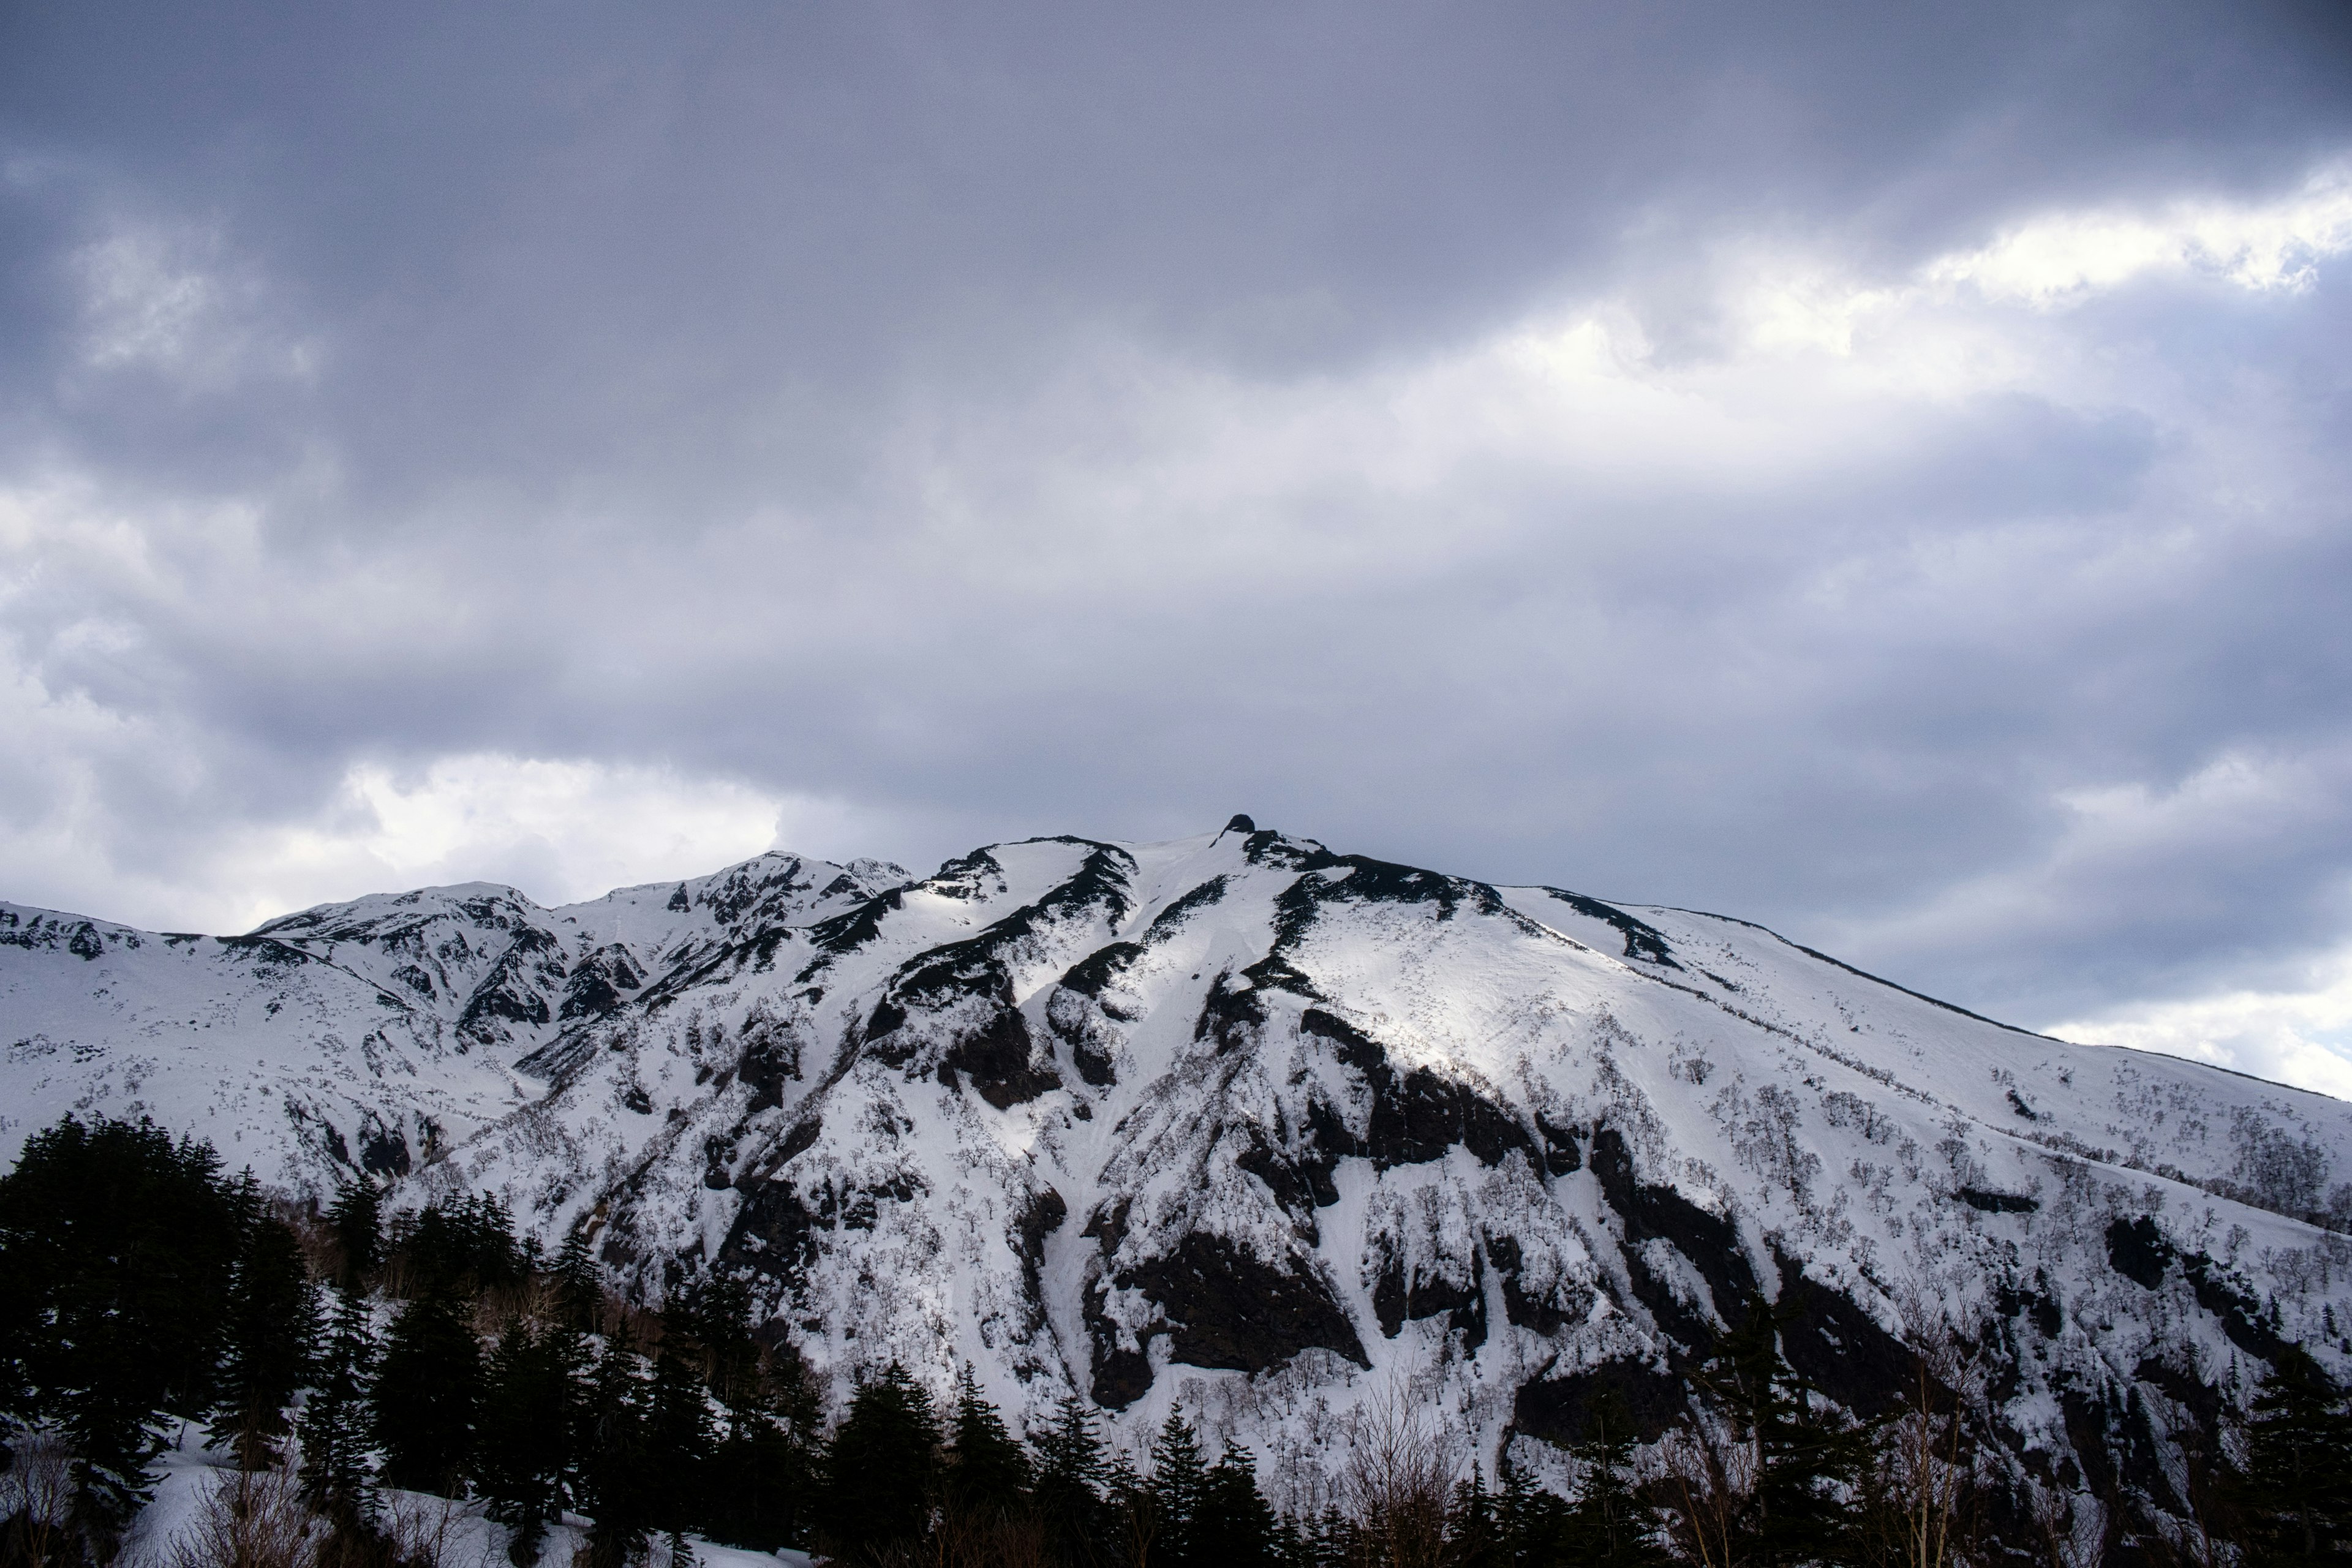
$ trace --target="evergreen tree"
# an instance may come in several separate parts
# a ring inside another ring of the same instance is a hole
[[[336,1281],[348,1289],[359,1289],[372,1277],[383,1256],[383,1229],[381,1196],[373,1186],[363,1180],[343,1182],[327,1213],[327,1224],[337,1243],[341,1259]]]
[[[1817,1412],[1809,1391],[1780,1351],[1780,1319],[1760,1295],[1751,1295],[1739,1322],[1719,1339],[1716,1353],[1699,1377],[1701,1387],[1717,1400],[1754,1458],[1755,1487],[1744,1500],[1743,1531],[1752,1561],[1765,1568],[1836,1560],[1848,1547],[1857,1523],[1850,1490],[1866,1454],[1866,1432]]]
[[[482,1381],[481,1354],[466,1303],[450,1289],[438,1288],[407,1303],[387,1335],[373,1399],[373,1433],[384,1454],[383,1478],[386,1485],[461,1497],[472,1465]]]
[[[478,1475],[490,1516],[513,1530],[508,1555],[520,1568],[536,1562],[547,1526],[560,1516],[576,1463],[574,1438],[580,1425],[584,1351],[578,1334],[565,1328],[538,1329],[520,1318],[508,1327],[489,1360],[480,1415]]]
[[[1616,1389],[1603,1388],[1586,1409],[1584,1434],[1570,1451],[1576,1461],[1579,1489],[1561,1531],[1561,1546],[1569,1560],[1598,1568],[1645,1568],[1666,1560],[1656,1543],[1656,1510],[1642,1499],[1633,1486],[1633,1458],[1638,1436],[1631,1410]]]
[[[287,1432],[284,1410],[310,1372],[318,1304],[292,1230],[273,1216],[257,1214],[249,1218],[226,1300],[224,1348],[215,1414],[215,1430],[226,1428],[236,1434],[239,1462],[247,1471],[264,1468],[277,1460],[272,1440]]]
[[[355,1289],[336,1290],[334,1308],[319,1359],[316,1382],[304,1408],[299,1431],[304,1493],[314,1505],[348,1529],[363,1520],[368,1511],[366,1457],[370,1424],[368,1415],[376,1349],[365,1301]]]
[[[1208,1568],[1274,1568],[1286,1559],[1284,1535],[1274,1510],[1257,1487],[1253,1455],[1228,1442],[1216,1464],[1209,1468],[1203,1476],[1189,1542],[1195,1562]]]
[[[2352,1547],[2352,1412],[2347,1412],[2346,1391],[2336,1386],[2305,1349],[2292,1345],[2284,1348],[2256,1394],[2245,1428],[2246,1468],[2229,1489],[2240,1520],[2248,1568],[2284,1568],[2340,1562]]]
[[[960,1376],[943,1492],[948,1505],[966,1516],[993,1520],[1010,1516],[1024,1507],[1032,1472],[1028,1456],[1019,1442],[1012,1436],[997,1409],[982,1395],[971,1367],[968,1363]]]
[[[1105,1502],[1101,1489],[1106,1469],[1103,1449],[1087,1403],[1073,1394],[1059,1401],[1055,1424],[1032,1440],[1038,1458],[1032,1496],[1052,1552],[1058,1561],[1074,1563],[1089,1562],[1106,1533]]]
[[[655,1501],[649,1488],[646,1388],[625,1327],[618,1327],[608,1338],[592,1375],[582,1439],[581,1505],[594,1521],[588,1542],[591,1568],[622,1568],[646,1551]]]
[[[918,1546],[925,1533],[929,1510],[936,1487],[940,1431],[928,1398],[896,1362],[878,1377],[860,1384],[825,1453],[820,1532],[830,1555],[839,1557]]]
[[[558,1289],[560,1308],[569,1324],[582,1331],[593,1332],[598,1329],[602,1305],[601,1285],[583,1225],[572,1228],[558,1253],[552,1272]]]
[[[730,1377],[721,1392],[725,1424],[714,1455],[709,1534],[716,1541],[761,1551],[804,1544],[805,1514],[814,1486],[815,1438],[821,1426],[822,1408],[798,1359],[788,1351],[764,1364],[755,1360],[748,1374]]]
[[[163,1418],[202,1419],[212,1405],[222,1318],[221,1281],[230,1276],[238,1245],[237,1205],[210,1147],[184,1138],[175,1142],[151,1121],[81,1122],[70,1117],[30,1139],[15,1169],[0,1181],[0,1272],[13,1280],[17,1405],[34,1416],[57,1422],[79,1455],[75,1471],[77,1521],[100,1542],[110,1542],[151,1493],[146,1468],[161,1448]]]
[[[1205,1484],[1206,1466],[1196,1431],[1182,1418],[1181,1407],[1173,1403],[1156,1439],[1151,1455],[1150,1500],[1157,1521],[1157,1535],[1151,1560],[1169,1568],[1192,1568],[1196,1561],[1192,1537]]]
[[[650,1391],[646,1428],[646,1479],[651,1490],[650,1523],[677,1536],[703,1526],[709,1464],[715,1445],[708,1399],[700,1384],[681,1356],[665,1353],[657,1359]]]

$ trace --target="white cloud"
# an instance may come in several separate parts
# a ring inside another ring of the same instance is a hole
[[[1928,284],[1969,285],[1988,298],[2051,309],[2152,274],[2212,276],[2254,290],[2299,290],[2312,284],[2317,261],[2352,249],[2352,167],[2338,164],[2315,173],[2300,190],[2261,203],[2178,201],[2153,211],[2123,209],[2054,213],[2021,225],[1982,249],[1940,258],[1921,274]]]
[[[2352,1100],[2352,947],[2318,964],[2307,988],[2278,991],[2229,991],[2181,1001],[2123,1006],[2053,1026],[2044,1032],[2076,1042],[2122,1045],[2203,1061]]]

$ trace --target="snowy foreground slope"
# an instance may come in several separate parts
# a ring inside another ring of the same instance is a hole
[[[306,911],[240,939],[168,937],[0,905],[1,1159],[64,1111],[152,1113],[288,1186],[315,1188],[356,1167],[395,1181],[398,1202],[489,1190],[550,1241],[585,1224],[609,1268],[648,1296],[700,1268],[750,1276],[770,1323],[834,1388],[894,1358],[940,1385],[968,1359],[1009,1413],[1034,1420],[1073,1386],[1139,1434],[1179,1398],[1212,1429],[1255,1446],[1276,1497],[1304,1496],[1355,1404],[1401,1384],[1446,1411],[1490,1463],[1499,1444],[1543,1465],[1542,1437],[1573,1437],[1593,1391],[1614,1386],[1654,1426],[1679,1410],[1683,1376],[1750,1289],[1803,1309],[1786,1333],[1790,1358],[1841,1404],[1871,1409],[1901,1381],[1905,1321],[1941,1314],[1990,1347],[2014,1449],[2066,1487],[2160,1469],[2168,1432],[2201,1417],[2288,1341],[2344,1373],[2352,1350],[2352,1106],[2176,1059],[2033,1037],[1908,994],[1735,920],[1468,881],[1341,854],[1237,821],[1223,833],[1157,846],[1052,838],[987,847],[915,882],[894,868],[769,856],[712,877],[548,911],[504,888],[443,889]]]

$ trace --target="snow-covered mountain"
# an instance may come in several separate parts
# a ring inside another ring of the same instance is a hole
[[[2344,1373],[2352,1349],[2352,1105],[2169,1058],[2046,1039],[1916,995],[1736,920],[1472,881],[1339,853],[1236,819],[1219,834],[1152,846],[1055,837],[985,847],[913,881],[895,868],[769,856],[708,879],[547,910],[500,887],[445,889],[307,910],[238,939],[162,936],[0,905],[5,1157],[63,1111],[151,1112],[286,1184],[317,1186],[354,1167],[395,1178],[404,1202],[460,1189],[499,1193],[545,1238],[588,1225],[608,1266],[648,1295],[708,1268],[752,1279],[768,1328],[835,1385],[894,1359],[942,1385],[968,1360],[1010,1413],[1034,1421],[1066,1390],[1090,1394],[1128,1435],[1155,1426],[1172,1399],[1260,1452],[1276,1497],[1304,1500],[1350,1407],[1402,1381],[1492,1456],[1502,1443],[1539,1466],[1603,1385],[1663,1424],[1713,1330],[1751,1289],[1803,1309],[1785,1335],[1790,1359],[1841,1404],[1872,1409],[1902,1380],[1904,1324],[1944,1313],[1988,1347],[2018,1463],[2063,1487],[2160,1483],[2173,1429],[2200,1420],[2289,1340]]]

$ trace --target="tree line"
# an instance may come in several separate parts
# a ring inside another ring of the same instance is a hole
[[[2344,1393],[2299,1349],[2280,1355],[2237,1427],[2199,1449],[2162,1509],[2006,1488],[1956,1339],[1919,1337],[1917,1376],[1887,1415],[1861,1420],[1817,1397],[1782,1356],[1780,1308],[1752,1300],[1695,1374],[1689,1417],[1646,1446],[1622,1401],[1605,1392],[1587,1403],[1564,1496],[1517,1468],[1465,1477],[1443,1425],[1394,1393],[1360,1411],[1346,1460],[1315,1506],[1277,1514],[1245,1448],[1210,1448],[1178,1408],[1140,1457],[1111,1450],[1084,1400],[1066,1396],[1042,1429],[1016,1436],[966,1368],[943,1405],[897,1364],[861,1383],[832,1421],[794,1354],[757,1342],[742,1285],[706,1276],[646,1312],[603,1289],[583,1230],[549,1255],[490,1197],[455,1198],[387,1218],[373,1187],[348,1184],[323,1212],[296,1209],[225,1171],[211,1147],[141,1121],[68,1120],[35,1136],[0,1186],[0,1409],[16,1481],[0,1533],[0,1568],[110,1561],[127,1524],[153,1495],[155,1461],[175,1432],[200,1427],[244,1475],[283,1475],[285,1505],[311,1568],[441,1568],[383,1521],[385,1491],[474,1500],[508,1528],[510,1559],[529,1568],[567,1512],[588,1520],[579,1568],[631,1568],[663,1543],[671,1568],[687,1568],[694,1538],[758,1550],[808,1546],[840,1561],[1048,1568],[1615,1568],[2133,1562],[2244,1565],[2352,1563],[2352,1415]],[[248,1542],[265,1495],[248,1486],[230,1502],[220,1540]],[[66,1483],[46,1502],[24,1479],[32,1452],[67,1456]],[[220,1568],[278,1568],[233,1543],[197,1558]]]

